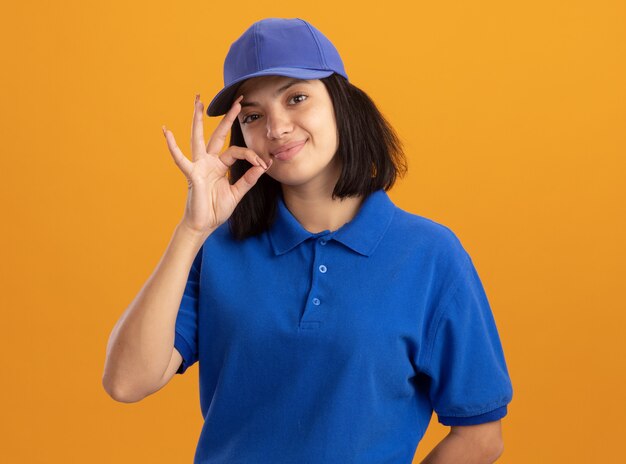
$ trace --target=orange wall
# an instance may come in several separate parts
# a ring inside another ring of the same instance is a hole
[[[401,136],[409,159],[409,174],[389,193],[398,206],[452,227],[473,258],[489,296],[502,339],[515,391],[504,425],[505,451],[501,463],[564,463],[617,462],[624,459],[626,353],[623,284],[625,251],[626,5],[622,0],[385,2],[369,5],[334,0],[254,2],[215,2],[210,1],[90,2],[72,0],[57,3],[26,1],[5,5],[0,19],[2,167],[2,301],[1,461],[32,463],[156,463],[191,462],[201,425],[197,365],[152,396],[137,404],[115,403],[100,386],[106,343],[112,326],[154,269],[183,211],[187,184],[167,151],[160,126],[167,123],[186,153],[195,92],[206,102],[221,88],[222,63],[229,46],[252,22],[267,16],[303,17],[324,32],[341,51],[350,79],[373,98]],[[416,463],[445,435],[446,429],[434,420],[416,454]],[[205,135],[213,131],[216,118],[205,123]]]

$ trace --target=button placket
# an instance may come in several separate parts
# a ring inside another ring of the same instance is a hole
[[[316,306],[320,306],[321,302],[320,298],[316,296],[311,299],[312,304]],[[325,265],[317,265],[317,270],[321,273],[325,273],[327,269]],[[319,248],[316,247],[314,260],[317,264],[319,258],[320,252]],[[321,245],[326,245],[326,239],[322,237],[317,241]],[[318,287],[318,277],[317,273],[312,277],[315,282],[315,287]]]
[[[323,237],[319,237],[314,243],[313,250],[313,261],[311,269],[312,273],[311,278],[311,286],[307,305],[308,307],[303,314],[300,325],[302,330],[305,326],[309,332],[312,329],[317,329],[322,323],[323,314],[322,309],[322,301],[324,297],[323,290],[325,287],[324,282],[317,279],[327,279],[321,275],[327,273],[328,269],[327,264],[319,264],[324,261],[324,257],[325,253],[322,253],[323,248],[328,242],[327,238]],[[320,288],[320,283],[323,286]]]
[[[321,263],[318,267],[318,271],[323,274],[327,272],[327,266]],[[313,305],[319,306],[321,303],[320,299],[316,297],[314,297],[312,301]],[[321,237],[318,241],[319,244],[323,246],[327,244],[327,239],[323,237]],[[315,258],[316,262],[319,255],[318,254],[319,250],[316,250],[316,254]]]

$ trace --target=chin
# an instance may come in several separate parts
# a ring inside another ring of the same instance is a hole
[[[277,176],[273,175],[269,175],[276,181],[283,185],[294,187],[304,185],[312,179],[310,177],[293,175],[279,175]]]

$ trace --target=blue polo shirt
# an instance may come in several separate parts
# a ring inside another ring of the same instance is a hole
[[[471,425],[502,419],[512,398],[512,388],[494,318],[473,262],[450,228],[396,207],[384,190],[368,195],[355,217],[336,231],[307,232],[279,198],[277,216],[270,230],[240,242],[232,239],[226,222],[206,240],[193,263],[176,320],[175,347],[183,357],[179,374],[199,360],[200,404],[204,422],[193,462],[216,464],[256,464],[411,463],[434,409],[440,423],[447,425]]]

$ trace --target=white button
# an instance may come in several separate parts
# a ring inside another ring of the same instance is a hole
[[[325,273],[327,270],[326,266],[325,265],[321,265],[319,266],[319,270],[321,273]]]
[[[322,238],[319,241],[321,245],[325,245],[327,243],[326,239]]]
[[[312,302],[313,302],[314,305],[318,305],[320,304],[320,300],[317,298],[313,298]]]

